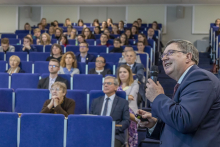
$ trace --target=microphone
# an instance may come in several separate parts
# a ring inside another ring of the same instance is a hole
[[[158,66],[155,66],[155,65],[151,67],[150,72],[150,78],[157,84],[158,77],[159,69],[158,71]]]

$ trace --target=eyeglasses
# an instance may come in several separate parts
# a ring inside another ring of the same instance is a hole
[[[104,82],[103,85],[108,84],[106,85],[111,85],[115,83],[109,82]]]
[[[53,67],[54,68],[59,66],[53,65],[49,65],[49,67]]]
[[[104,63],[104,61],[98,60],[96,60],[97,64],[98,62],[103,63]]]
[[[185,54],[187,52],[174,50],[170,50],[166,53],[163,53],[160,58],[161,58],[161,61],[163,57],[167,56],[168,57],[172,55],[173,53],[177,52],[181,52]]]
[[[58,88],[51,88],[50,90],[51,92],[54,91],[58,92],[62,89]]]
[[[80,46],[80,48],[86,48],[88,46]]]

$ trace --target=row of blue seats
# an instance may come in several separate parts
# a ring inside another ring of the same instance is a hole
[[[63,117],[65,116],[61,114],[53,115],[55,114],[42,114],[36,113],[22,114],[20,118],[19,118],[17,113],[0,113],[0,136],[1,147],[53,147],[71,147],[75,146],[80,147],[114,147],[115,131],[115,124],[110,116],[96,116],[74,115],[69,115],[67,120]]]
[[[5,112],[29,113],[39,113],[41,110],[45,101],[49,99],[50,99],[50,93],[48,89],[37,89],[23,88],[19,88],[14,91],[11,89],[0,88],[0,96],[1,94],[0,101],[1,101],[0,106],[0,111]],[[66,97],[74,100],[76,104],[74,114],[89,114],[92,102],[94,99],[105,95],[102,90],[91,90],[88,94],[86,90],[67,90],[67,92]],[[127,99],[126,93],[123,91],[118,91],[117,90],[116,95],[122,98]]]

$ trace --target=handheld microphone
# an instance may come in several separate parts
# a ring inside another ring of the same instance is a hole
[[[158,66],[155,66],[155,65],[151,67],[150,74],[150,78],[157,84],[158,77],[159,69],[158,71]]]

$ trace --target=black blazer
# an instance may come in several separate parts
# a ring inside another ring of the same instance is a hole
[[[115,138],[121,141],[122,144],[124,144],[125,138],[124,130],[128,128],[130,123],[130,116],[129,112],[128,101],[124,99],[117,96],[115,96],[112,106],[111,112],[110,115],[114,121],[118,124],[122,125],[122,127],[116,127],[115,130],[116,133]],[[101,96],[101,97],[94,99],[92,102],[90,114],[99,115],[101,115],[102,107],[104,99],[104,96]]]
[[[47,78],[43,78],[40,80],[39,80],[38,84],[38,88],[41,89],[48,89],[49,87],[49,75]],[[59,82],[57,81],[65,83],[68,88],[68,81],[65,79],[59,76],[57,77],[55,82]]]
[[[102,71],[101,74],[104,78],[106,76],[104,75],[112,74],[112,71],[109,69],[104,69],[103,73]],[[89,70],[89,74],[98,74],[95,69],[96,68],[93,68]]]
[[[25,71],[21,69],[20,69],[18,73],[25,73]],[[8,71],[9,70],[4,71],[7,73]]]
[[[122,47],[118,48],[115,48],[115,47],[109,52],[112,53],[122,53],[124,49]]]
[[[95,56],[88,53],[87,52],[86,60],[86,64],[88,64],[88,62],[95,62],[96,61],[96,57]],[[77,58],[77,62],[81,62],[81,57],[79,53],[76,57]]]

